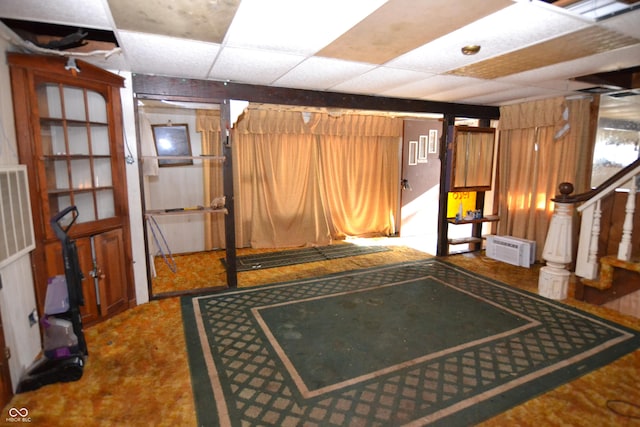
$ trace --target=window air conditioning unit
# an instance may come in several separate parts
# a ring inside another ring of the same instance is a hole
[[[490,258],[510,264],[529,268],[535,262],[536,250],[536,242],[534,241],[508,236],[499,236],[489,235],[486,241],[486,255]]]

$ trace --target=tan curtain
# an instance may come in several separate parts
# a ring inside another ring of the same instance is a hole
[[[394,226],[397,207],[399,184],[396,180],[390,182],[389,177],[398,177],[398,139],[379,137],[350,137],[334,136],[323,141],[320,145],[323,175],[325,179],[324,189],[327,209],[329,213],[332,235],[339,238],[357,235],[392,235],[395,231]]]
[[[222,156],[222,150],[220,138],[220,118],[219,111],[211,110],[196,110],[196,128],[197,132],[201,133],[202,154],[217,156]],[[220,197],[224,194],[223,187],[222,162],[218,160],[203,160],[203,170],[204,192],[203,199],[205,206],[209,206],[215,198]],[[217,213],[206,214],[208,219],[205,222],[205,249],[208,250],[225,247],[224,220],[224,215]]]
[[[558,192],[558,185],[562,182],[572,182],[577,192],[585,191],[589,187],[593,142],[589,139],[590,99],[566,101],[563,97],[501,107],[499,150],[499,216],[498,233],[537,241],[537,259],[540,259],[554,205],[551,200]],[[567,123],[568,131],[560,132]],[[563,117],[568,113],[568,118]]]
[[[268,110],[248,110],[233,129],[236,205],[237,245],[259,247],[279,247],[326,244],[333,238],[349,235],[383,235],[392,233],[397,204],[399,175],[398,168],[399,139],[402,133],[402,120],[383,117],[356,115],[342,115],[334,118],[328,114],[314,112],[304,116],[300,112]]]

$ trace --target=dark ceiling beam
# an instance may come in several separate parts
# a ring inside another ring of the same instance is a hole
[[[634,67],[607,72],[597,73],[576,77],[573,80],[579,81],[601,86],[607,86],[616,87],[622,89],[636,89],[640,88],[640,66],[634,66]]]
[[[411,113],[424,113],[447,114],[462,118],[499,119],[499,107],[476,105],[361,95],[264,86],[205,80],[133,74],[133,92],[138,99],[162,99],[191,102],[220,102],[225,99],[245,100],[250,102],[313,107],[356,109],[388,112]]]

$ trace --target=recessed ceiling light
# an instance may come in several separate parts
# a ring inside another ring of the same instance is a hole
[[[481,47],[480,45],[466,45],[461,48],[461,52],[465,55],[474,55],[478,53],[480,51]]]

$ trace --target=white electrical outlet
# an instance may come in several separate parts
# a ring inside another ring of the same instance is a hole
[[[34,308],[28,317],[30,327],[38,323],[38,314],[36,309]]]

